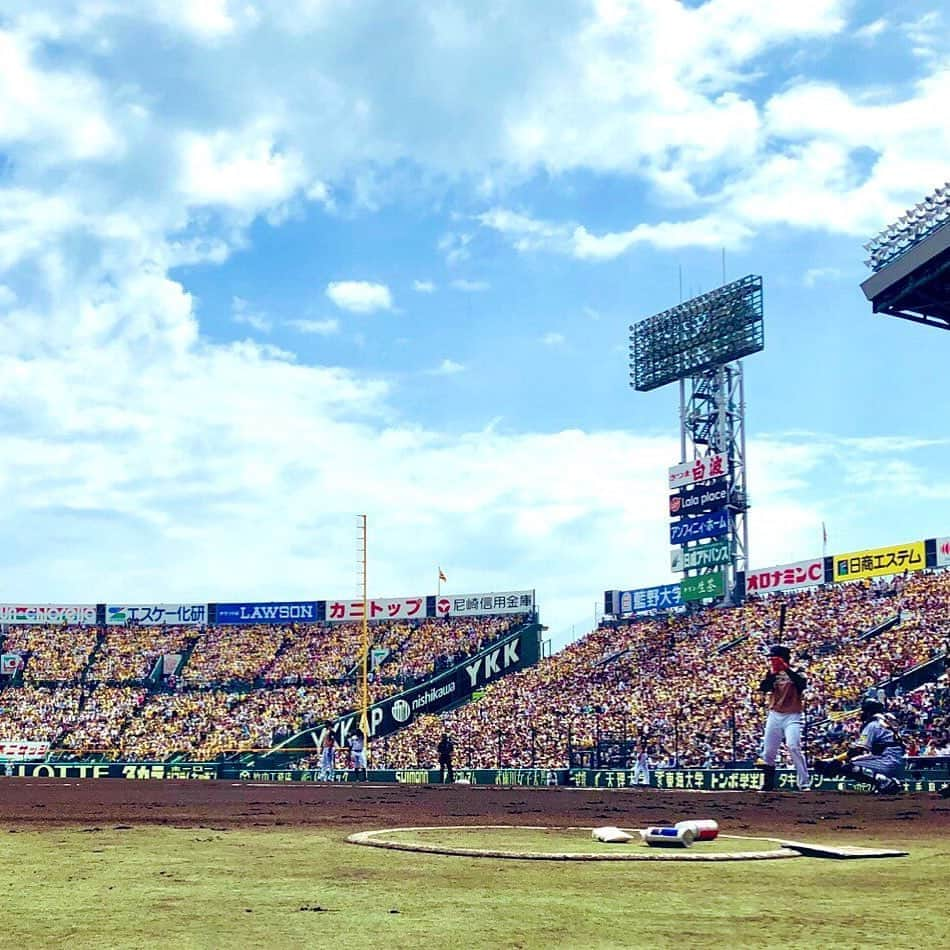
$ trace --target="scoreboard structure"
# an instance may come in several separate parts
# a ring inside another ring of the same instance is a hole
[[[737,604],[745,597],[740,582],[749,565],[748,508],[745,431],[745,399],[742,358],[764,350],[763,284],[761,276],[749,275],[629,326],[630,386],[643,393],[678,381],[680,398],[680,461],[669,469],[671,569],[684,575],[679,587],[682,602],[724,600]]]

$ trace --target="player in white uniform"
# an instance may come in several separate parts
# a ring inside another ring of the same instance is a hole
[[[335,738],[332,730],[327,730],[321,745],[321,749],[320,766],[318,776],[321,781],[333,781],[335,774]]]
[[[358,729],[348,737],[348,743],[350,750],[350,766],[354,773],[354,778],[358,780],[361,779],[365,781],[367,777],[367,760],[364,734]]]
[[[633,778],[634,784],[638,785],[649,786],[650,782],[650,770],[649,753],[644,745],[637,754],[633,772]]]
[[[775,787],[777,754],[783,739],[795,767],[799,791],[810,790],[810,775],[802,748],[803,714],[803,694],[807,684],[805,677],[790,667],[791,654],[788,648],[782,645],[772,645],[769,651],[770,671],[762,680],[759,690],[768,695],[769,709],[763,739],[762,767],[764,772],[763,791],[772,791]]]

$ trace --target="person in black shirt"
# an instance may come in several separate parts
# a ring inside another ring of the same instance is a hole
[[[443,784],[447,781],[450,783],[454,782],[452,759],[454,751],[454,746],[451,739],[448,734],[444,732],[441,738],[437,748],[440,771],[440,779]]]

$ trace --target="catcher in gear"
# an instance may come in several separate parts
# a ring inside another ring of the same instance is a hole
[[[896,777],[903,767],[904,746],[900,741],[896,729],[886,716],[883,704],[875,700],[865,699],[861,707],[862,730],[856,742],[841,756],[828,760],[817,760],[814,764],[815,771],[822,775],[830,777],[849,777],[873,785],[873,793],[879,795],[898,794],[903,791],[902,782]]]

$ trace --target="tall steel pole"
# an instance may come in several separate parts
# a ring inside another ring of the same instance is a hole
[[[368,718],[369,698],[369,653],[370,645],[368,620],[367,549],[367,515],[363,514],[359,516],[360,564],[362,604],[362,666],[361,689],[361,707],[360,728],[364,737],[364,744],[369,742],[369,722]]]

